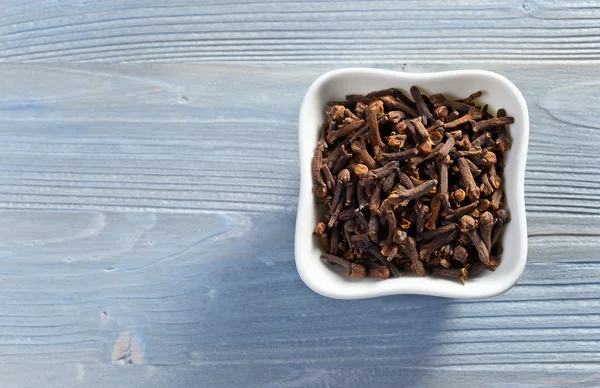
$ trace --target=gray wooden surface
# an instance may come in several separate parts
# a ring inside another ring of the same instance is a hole
[[[0,387],[477,387],[600,386],[600,123],[596,117],[600,108],[600,3],[596,1],[387,1],[212,1],[0,1],[0,300]],[[488,69],[505,75],[521,89],[530,108],[531,138],[526,177],[529,261],[522,280],[506,294],[483,301],[460,301],[414,296],[398,296],[359,301],[331,301],[312,292],[298,279],[293,260],[293,238],[298,186],[296,119],[301,98],[312,81],[324,71],[351,65],[422,72],[466,68]]]

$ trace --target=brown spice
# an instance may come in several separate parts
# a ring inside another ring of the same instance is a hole
[[[428,274],[456,279],[463,283],[470,272],[496,269],[502,249],[498,242],[504,226],[510,219],[504,206],[501,179],[504,152],[511,146],[506,126],[514,122],[501,108],[493,118],[486,105],[476,107],[474,101],[483,95],[480,90],[463,99],[451,100],[440,94],[424,96],[416,86],[409,89],[414,101],[398,89],[389,88],[362,95],[347,95],[345,101],[331,102],[313,157],[312,167],[313,189],[317,202],[327,206],[324,216],[317,224],[314,231],[324,249],[323,260],[346,269],[348,276],[360,278],[399,276],[406,270],[421,276]]]

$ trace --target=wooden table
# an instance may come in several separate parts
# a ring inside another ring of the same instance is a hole
[[[476,387],[600,386],[600,151],[600,80],[600,4],[596,1],[402,1],[152,1],[5,0],[0,28],[0,323],[0,386],[5,387]],[[299,103],[311,82],[324,71],[349,66],[365,66],[416,72],[477,68],[500,72],[519,86],[529,105],[532,129],[526,178],[529,261],[520,283],[504,295],[482,301],[460,301],[418,296],[397,296],[358,301],[329,300],[310,291],[297,276],[292,251],[298,188],[297,121]]]

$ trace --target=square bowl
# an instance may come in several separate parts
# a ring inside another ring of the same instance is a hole
[[[508,290],[517,282],[525,267],[527,256],[527,235],[524,199],[524,180],[529,130],[528,112],[525,100],[519,90],[507,79],[496,73],[479,70],[464,70],[430,73],[407,73],[376,69],[348,68],[329,72],[319,77],[309,88],[302,102],[299,118],[299,138],[300,188],[295,237],[295,257],[297,269],[302,280],[314,291],[328,297],[342,299],[357,299],[396,294],[418,294],[454,298],[483,298],[498,295]],[[342,271],[320,261],[320,254],[324,252],[318,238],[311,234],[322,211],[313,196],[311,169],[312,158],[328,101],[343,100],[346,94],[366,94],[372,91],[394,87],[406,91],[415,84],[426,94],[440,93],[451,96],[464,97],[477,90],[485,92],[481,100],[488,104],[491,112],[503,107],[509,116],[514,117],[515,122],[508,127],[512,143],[511,147],[504,155],[505,166],[503,177],[504,202],[512,221],[506,225],[502,238],[504,251],[500,258],[500,264],[495,271],[485,271],[477,276],[468,279],[465,286],[454,280],[429,276],[421,277],[410,275],[385,280],[369,278],[354,279],[343,275]]]

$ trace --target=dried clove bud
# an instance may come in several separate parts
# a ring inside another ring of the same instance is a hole
[[[442,268],[434,268],[431,273],[435,276],[440,276],[454,278],[459,279],[462,284],[464,284],[467,276],[468,276],[468,267],[464,267],[460,269]]]
[[[389,109],[395,110],[399,110],[406,113],[411,117],[416,117],[419,115],[417,111],[403,102],[399,101],[394,98],[390,96],[383,96],[379,98],[385,105]]]
[[[457,238],[459,234],[458,230],[454,230],[450,232],[450,233],[436,237],[430,242],[420,247],[419,255],[422,260],[428,261],[431,255],[438,249],[453,242]]]
[[[352,121],[338,128],[338,130],[329,132],[328,138],[327,139],[329,144],[333,144],[336,140],[344,137],[349,135],[358,130],[365,125],[365,121],[360,119],[358,120]]]
[[[362,181],[372,183],[377,180],[383,178],[387,177],[389,174],[393,173],[398,166],[398,162],[391,162],[380,168],[368,171],[364,176]]]
[[[477,133],[478,132],[484,129],[488,129],[493,127],[502,126],[514,123],[514,118],[510,117],[500,117],[486,120],[477,122],[473,128],[473,131]]]
[[[443,105],[441,105],[434,109],[434,117],[438,118],[443,120],[447,118],[450,113],[447,107]]]
[[[362,278],[367,276],[367,272],[366,268],[362,265],[360,264],[354,263],[351,265],[349,276],[358,278]]]
[[[488,252],[491,250],[491,235],[493,227],[495,223],[493,216],[490,212],[486,211],[480,215],[479,224],[480,222],[480,232],[481,238],[484,243],[486,247]]]
[[[388,267],[384,266],[378,266],[378,267],[371,269],[368,270],[367,275],[369,277],[379,277],[383,279],[387,279],[390,275],[390,271]]]
[[[410,88],[410,92],[414,100],[421,118],[423,124],[427,125],[427,120],[435,121],[435,119],[429,110],[419,90],[415,85]]]
[[[469,167],[465,158],[463,157],[458,159],[458,164],[461,177],[463,183],[467,191],[468,197],[473,201],[477,200],[480,196],[480,192],[475,182],[470,168]]]
[[[453,251],[453,259],[463,264],[466,264],[468,260],[468,253],[466,249],[463,246],[459,245],[460,246],[455,247]]]
[[[400,250],[406,257],[410,258],[412,263],[411,268],[417,275],[422,276],[426,276],[426,271],[417,251],[416,244],[414,238],[408,237],[401,246]]]
[[[392,153],[383,153],[379,154],[378,159],[381,162],[389,163],[390,162],[396,161],[398,162],[407,160],[413,158],[419,154],[419,150],[415,148],[410,148],[410,149],[398,152]]]
[[[418,202],[417,209],[417,214],[416,227],[417,235],[421,235],[425,227],[428,229],[435,229],[433,228],[427,227],[427,225],[431,225],[429,220],[432,218],[433,210],[431,215],[429,212],[429,207],[421,202]],[[433,207],[433,201],[432,204]]]
[[[427,223],[425,224],[425,228],[432,230],[436,228],[436,226],[440,212],[441,208],[442,198],[440,195],[437,195],[432,199],[431,204],[431,212],[427,220]]]
[[[371,143],[375,151],[375,155],[379,154],[379,152],[382,148],[386,148],[386,146],[381,139],[379,128],[378,119],[383,116],[384,112],[383,102],[379,100],[376,100],[368,105],[366,113],[367,123],[370,129],[370,135]]]
[[[329,241],[327,233],[327,227],[325,223],[323,222],[318,222],[314,230],[314,234],[319,236],[322,244],[325,249],[329,249]]]
[[[448,220],[456,220],[465,215],[470,214],[474,211],[477,210],[477,206],[479,205],[479,201],[476,201],[469,204],[459,208],[455,209],[450,209],[445,212],[447,213],[444,217]]]
[[[390,174],[384,178],[383,190],[387,193],[391,191],[395,184],[397,175],[398,174],[392,173]]]
[[[352,263],[347,260],[346,260],[341,257],[335,255],[329,254],[321,254],[320,258],[325,261],[342,266],[345,268],[349,269],[350,268]]]
[[[354,155],[358,162],[364,164],[370,169],[375,169],[377,165],[373,158],[368,152],[364,143],[360,142],[355,142],[351,144],[351,149]]]
[[[461,231],[468,235],[477,251],[479,258],[483,263],[488,264],[489,262],[489,252],[485,244],[481,238],[478,230],[476,221],[470,216],[466,215],[461,218]]]
[[[466,194],[464,190],[460,188],[454,191],[453,190],[452,196],[454,200],[458,203],[459,203],[463,202],[466,197]]]
[[[494,246],[498,240],[501,233],[505,224],[509,222],[510,220],[508,217],[508,212],[504,209],[499,209],[496,213],[497,220],[491,237],[491,245]]]
[[[467,114],[455,120],[450,122],[446,122],[444,125],[444,129],[449,129],[454,128],[472,121],[476,121],[481,119],[481,111],[480,111],[474,107],[470,107]]]
[[[456,224],[452,223],[449,224],[433,230],[429,230],[424,232],[419,236],[418,236],[420,241],[427,241],[442,235],[449,233],[455,230],[456,228]]]

